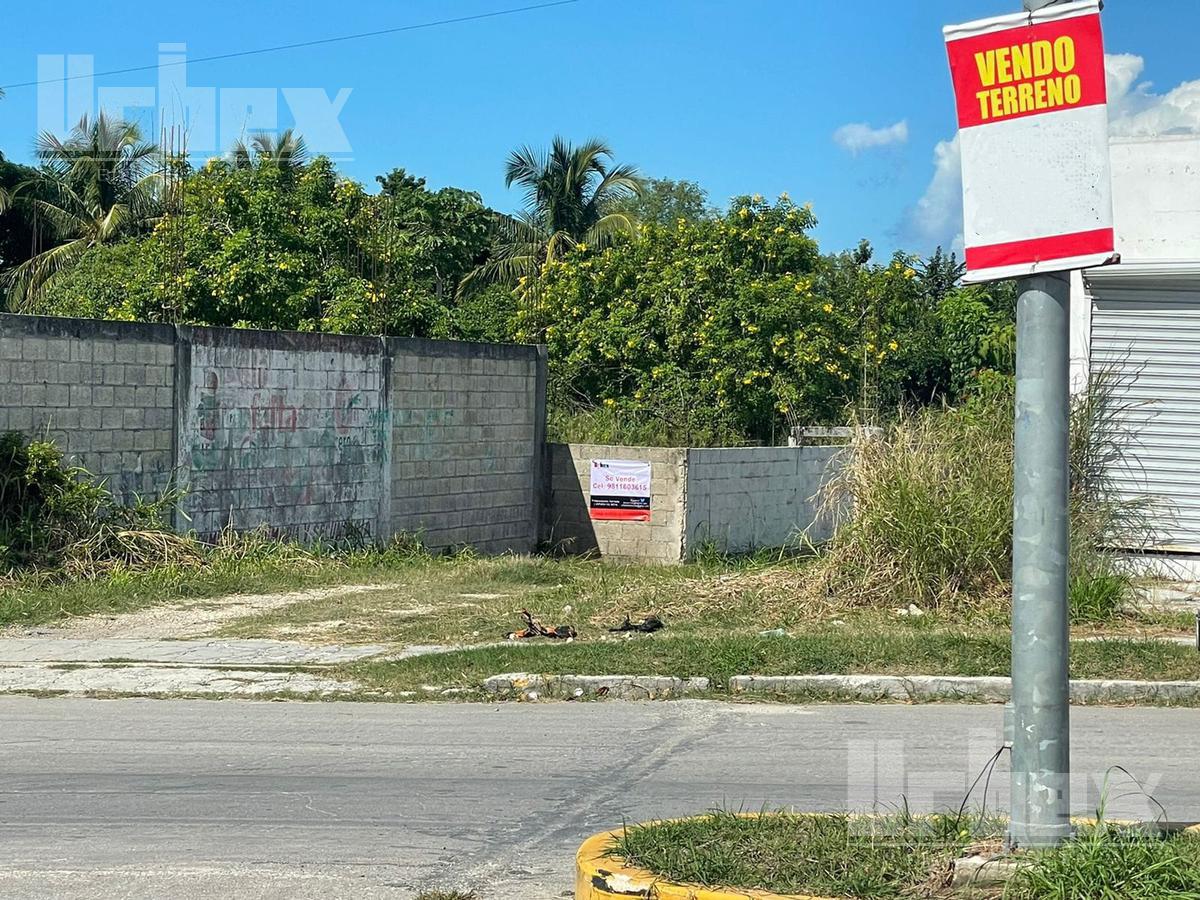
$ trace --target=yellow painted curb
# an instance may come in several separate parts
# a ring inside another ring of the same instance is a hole
[[[585,841],[577,854],[575,900],[629,900],[639,898],[646,900],[836,900],[832,898],[792,894],[784,895],[761,891],[744,891],[707,888],[703,886],[669,883],[647,870],[622,865],[619,859],[607,857],[604,853],[621,834],[619,830],[599,834]]]

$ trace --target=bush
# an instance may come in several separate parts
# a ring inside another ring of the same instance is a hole
[[[196,554],[195,544],[168,531],[164,519],[177,497],[171,492],[151,502],[137,500],[128,506],[120,503],[84,469],[64,465],[61,451],[49,441],[28,440],[18,432],[0,434],[0,570],[59,568],[72,575],[87,574],[115,565],[149,561],[173,562]]]
[[[930,408],[906,413],[882,434],[859,428],[847,465],[825,491],[824,504],[850,513],[815,568],[815,591],[852,604],[904,606],[912,602],[929,608],[970,606],[994,608],[1007,606],[1012,566],[1013,394],[1011,379],[997,376],[981,379],[974,397],[960,408]],[[1111,375],[1097,372],[1089,391],[1075,402],[1071,422],[1071,536],[1069,597],[1074,621],[1104,621],[1118,614],[1129,593],[1129,577],[1110,548],[1144,547],[1149,541],[1150,519],[1141,505],[1123,500],[1110,488],[1105,473],[1125,447]]]

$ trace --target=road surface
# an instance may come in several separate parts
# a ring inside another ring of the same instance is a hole
[[[542,900],[569,895],[573,852],[584,837],[625,821],[698,812],[716,806],[753,810],[768,806],[859,809],[898,802],[903,793],[916,808],[955,806],[1001,740],[999,706],[775,706],[708,702],[511,704],[503,705],[45,699],[0,696],[0,897],[23,898],[410,898],[423,888],[477,888],[482,900]],[[1199,711],[1164,709],[1075,709],[1073,716],[1078,810],[1087,812],[1110,765],[1124,765],[1164,804],[1172,820],[1200,820]],[[1143,814],[1150,806],[1115,773],[1108,789],[1116,813]],[[1007,778],[999,770],[988,791],[988,805],[1006,798]]]

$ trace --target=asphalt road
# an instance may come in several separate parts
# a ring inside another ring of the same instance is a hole
[[[999,706],[812,706],[729,705],[706,702],[486,705],[43,699],[0,697],[0,898],[409,898],[422,888],[476,887],[482,900],[539,900],[570,895],[573,852],[585,836],[626,821],[698,812],[716,806],[759,810],[763,805],[860,809],[897,803],[903,793],[916,808],[955,806],[1001,739]],[[1085,812],[1095,803],[1108,766],[1123,765],[1152,790],[1174,820],[1200,820],[1199,711],[1161,709],[1075,709],[1076,805]],[[1123,776],[1113,773],[1108,792],[1116,814],[1144,815],[1149,807]],[[1005,799],[1008,781],[1002,767],[989,786],[988,804]]]

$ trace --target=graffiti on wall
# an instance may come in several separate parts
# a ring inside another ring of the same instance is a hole
[[[193,380],[194,422],[186,447],[192,470],[192,493],[199,514],[254,508],[267,511],[268,527],[308,536],[309,525],[290,523],[299,507],[343,503],[347,521],[362,519],[357,510],[377,501],[380,468],[387,463],[386,431],[390,426],[389,410],[378,408],[378,390],[364,391],[354,382],[367,380],[351,372],[340,373],[333,388],[309,375],[301,358],[284,369],[295,383],[280,386],[279,372],[260,366],[213,365],[200,367]]]
[[[296,455],[291,451],[306,447],[317,452],[310,455],[311,463],[336,467],[386,463],[385,431],[391,421],[388,409],[366,409],[362,392],[350,389],[345,374],[327,402],[305,407],[290,402],[290,389],[256,390],[246,393],[236,377],[224,385],[219,374],[210,368],[203,374],[203,384],[195,408],[197,429],[189,451],[194,470],[205,472],[225,470],[285,467]],[[292,438],[303,431],[304,441]]]

